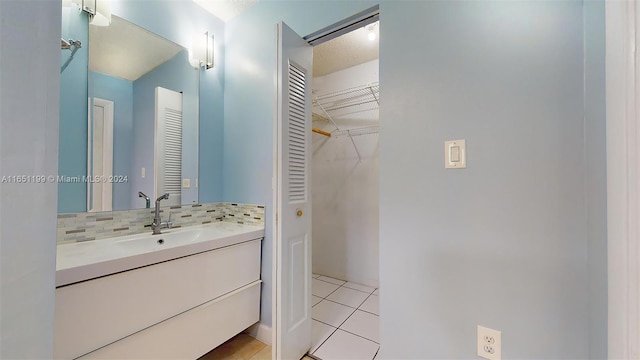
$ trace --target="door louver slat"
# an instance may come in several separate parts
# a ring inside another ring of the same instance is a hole
[[[307,139],[305,121],[305,90],[307,78],[305,72],[297,68],[296,65],[290,62],[288,68],[288,90],[289,94],[288,109],[288,134],[289,138],[288,149],[288,178],[289,180],[288,193],[289,202],[299,202],[306,201],[307,192],[306,165],[306,155]]]

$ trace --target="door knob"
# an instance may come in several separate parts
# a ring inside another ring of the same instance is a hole
[[[303,215],[303,211],[301,209],[297,209],[297,213],[296,213],[298,217],[301,217]]]

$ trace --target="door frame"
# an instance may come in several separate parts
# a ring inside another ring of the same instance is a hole
[[[279,130],[280,126],[278,116],[278,80],[276,74],[278,74],[278,39],[276,35],[274,43],[274,60],[275,65],[274,69],[273,122],[273,135],[272,192],[272,208],[275,214],[271,218],[271,235],[273,240],[272,253],[272,329],[271,337],[272,351],[272,358],[276,360],[278,332],[277,321],[278,295],[278,284],[282,282],[278,277],[278,250],[282,244],[282,239],[278,236],[279,232],[277,227],[279,214],[277,213],[279,196],[278,189],[278,163],[283,159],[279,159],[278,152],[280,144]],[[303,37],[310,45],[315,46],[339,36],[379,20],[379,5],[375,5],[347,18],[325,27],[308,35]],[[311,208],[312,205],[310,194],[308,202]]]
[[[640,123],[639,119],[640,113],[640,66],[637,49],[640,44],[640,6],[634,1],[616,1],[606,0],[605,5],[606,19],[606,150],[607,172],[607,233],[608,279],[608,357],[613,359],[622,358],[640,358]]]

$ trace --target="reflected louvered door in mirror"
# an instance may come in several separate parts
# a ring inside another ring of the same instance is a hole
[[[156,197],[166,193],[170,194],[169,199],[163,201],[163,205],[181,205],[182,155],[182,94],[178,92],[170,90],[160,87],[156,87],[156,133],[155,166],[156,172],[154,182],[155,180]]]
[[[276,359],[299,359],[311,348],[311,229],[310,178],[309,174],[311,121],[311,93],[310,89],[312,58],[312,48],[285,24],[281,22],[278,26],[277,106],[278,112],[277,126],[278,160],[277,214],[276,233],[277,270],[276,291],[277,295],[276,306],[277,336]]]

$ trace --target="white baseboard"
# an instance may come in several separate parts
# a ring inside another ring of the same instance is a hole
[[[272,344],[272,328],[263,324],[259,322],[244,330],[244,332],[264,343],[271,346]]]

